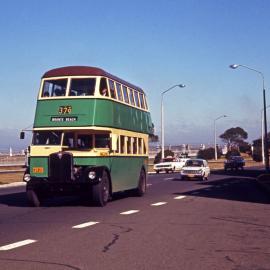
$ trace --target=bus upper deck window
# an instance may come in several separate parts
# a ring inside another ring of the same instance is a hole
[[[140,108],[140,105],[139,101],[138,92],[136,91],[134,91],[135,101],[137,107]]]
[[[69,96],[93,96],[94,94],[96,79],[92,78],[89,78],[85,79],[72,79],[69,93]]]
[[[129,93],[129,97],[130,101],[133,106],[135,105],[133,93],[133,90],[129,88],[128,87]]]
[[[57,80],[45,80],[44,82],[41,96],[44,97],[50,97],[65,96],[66,92],[67,83],[67,79],[61,79]]]
[[[118,96],[118,100],[123,101],[123,97],[122,93],[121,86],[119,83],[116,83],[116,87]]]
[[[143,94],[141,93],[139,93],[140,101],[141,106],[144,110],[145,108],[143,96]]]
[[[122,87],[123,91],[124,99],[126,103],[129,103],[128,92],[127,91],[127,87],[125,86]]]
[[[100,95],[105,96],[109,97],[107,96],[109,96],[108,85],[107,87],[107,82],[106,78],[101,78],[100,83],[99,92],[100,90]]]
[[[112,98],[115,99],[116,99],[116,94],[114,82],[115,81],[109,80],[110,92]]]

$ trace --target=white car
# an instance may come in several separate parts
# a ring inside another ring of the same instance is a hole
[[[200,159],[190,159],[187,161],[186,162],[181,171],[181,179],[195,178],[199,178],[202,180],[207,180],[210,174],[210,169],[208,165],[206,160]]]
[[[180,171],[185,164],[188,159],[189,158],[180,158],[166,157],[163,162],[155,164],[154,166],[154,170],[157,174],[158,173],[162,171],[165,171],[166,173],[171,172]]]

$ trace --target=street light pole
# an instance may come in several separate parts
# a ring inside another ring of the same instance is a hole
[[[166,90],[161,93],[161,142],[162,146],[161,153],[161,158],[164,159],[164,140],[165,142],[164,137],[164,107],[163,102],[164,94],[176,87],[184,88],[186,86],[183,84],[176,84],[178,85],[173,85],[173,86]]]
[[[264,109],[261,109],[261,144],[262,152],[261,150],[262,156],[262,160],[264,166],[265,164],[265,159],[264,144],[264,114],[263,116]],[[270,106],[269,104],[266,108],[266,109],[270,107]]]
[[[215,156],[215,160],[217,160],[217,140],[216,136],[217,138],[216,131],[216,121],[222,118],[228,117],[227,115],[224,115],[220,116],[218,118],[214,119],[214,144]]]
[[[269,169],[269,161],[268,148],[267,131],[267,127],[266,108],[266,104],[265,89],[264,76],[262,72],[244,65],[237,64],[233,64],[229,66],[230,68],[235,69],[239,67],[243,67],[250,70],[260,74],[260,75],[262,79],[263,97],[263,105],[264,123],[264,147],[265,165],[265,169],[268,173]]]

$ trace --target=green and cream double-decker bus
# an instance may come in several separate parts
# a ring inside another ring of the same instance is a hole
[[[43,75],[37,101],[33,130],[33,136],[29,156],[29,167],[24,176],[24,180],[27,184],[26,189],[29,200],[34,206],[39,206],[41,201],[51,195],[79,191],[85,191],[96,205],[104,206],[113,193],[126,190],[134,190],[139,197],[145,193],[146,188],[148,157],[148,136],[152,134],[153,128],[145,93],[142,89],[131,84],[98,68],[81,66],[71,66],[50,70]],[[23,131],[20,138],[24,137]]]

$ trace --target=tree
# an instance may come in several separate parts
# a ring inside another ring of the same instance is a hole
[[[150,142],[158,142],[159,140],[159,139],[158,135],[152,134],[150,134],[149,137]]]
[[[237,146],[238,148],[240,144],[243,144],[244,140],[246,140],[248,138],[248,134],[245,130],[240,127],[235,127],[237,128],[231,128],[227,130],[222,134],[219,136],[222,140],[228,144],[229,148],[232,146]]]
[[[154,163],[155,164],[161,162],[161,151],[155,156]],[[165,150],[164,153],[164,157],[166,157],[170,156],[174,157],[174,152],[170,150]]]

